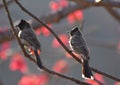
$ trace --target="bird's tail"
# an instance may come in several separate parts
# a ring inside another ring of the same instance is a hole
[[[37,64],[40,69],[44,68],[43,67],[40,57],[40,56],[37,50],[35,51],[34,51],[36,59]]]
[[[92,79],[93,81],[94,78],[92,74],[91,69],[90,69],[88,60],[83,60],[82,69],[82,77],[86,79]]]

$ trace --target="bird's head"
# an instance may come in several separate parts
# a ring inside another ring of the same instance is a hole
[[[82,35],[78,27],[74,27],[70,32],[71,37],[72,36],[76,34],[78,34]]]
[[[17,28],[18,26],[20,30],[23,30],[25,28],[30,28],[30,24],[26,21],[22,19],[18,25],[16,25]]]

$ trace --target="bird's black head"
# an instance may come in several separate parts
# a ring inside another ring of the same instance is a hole
[[[23,30],[25,28],[30,28],[30,24],[26,21],[22,19],[18,25],[17,26],[21,29],[19,30]]]
[[[76,34],[81,34],[81,33],[78,27],[73,28],[70,32],[71,37],[72,36]]]

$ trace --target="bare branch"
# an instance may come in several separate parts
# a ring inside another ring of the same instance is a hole
[[[91,70],[102,75],[104,75],[104,76],[116,81],[120,82],[120,79],[111,75],[104,72],[98,70],[92,67],[91,66]]]
[[[72,53],[71,52],[63,43],[59,38],[50,27],[49,27],[35,16],[31,13],[25,8],[16,0],[15,0],[16,4],[26,13],[37,21],[41,24],[45,26],[54,36],[65,50],[77,61],[80,63],[81,63],[80,59],[78,58],[76,57],[78,56],[76,56]],[[91,67],[91,68],[93,71],[105,76],[116,81],[120,81],[120,79],[105,73],[100,71],[96,69]]]
[[[58,76],[72,81],[78,84],[83,85],[92,85],[87,83],[86,83],[76,79],[72,77],[69,77],[56,72],[50,70],[43,66],[43,70],[53,75],[57,75]]]
[[[120,22],[120,14],[112,8],[110,7],[105,7],[105,8],[108,12],[110,14],[119,22]]]
[[[15,1],[13,0],[9,0],[9,1],[5,3],[8,5],[9,5],[13,3]],[[0,9],[4,8],[4,5],[2,4],[0,4]]]
[[[78,3],[77,4],[82,5],[86,5],[88,7],[98,6],[96,7],[100,6],[104,7],[105,6],[113,7],[120,8],[120,2],[118,1],[119,2],[115,1],[111,1],[107,2],[109,1],[104,1],[102,0],[101,2],[97,3],[96,2],[91,0],[92,1],[88,0],[68,0],[71,1]]]

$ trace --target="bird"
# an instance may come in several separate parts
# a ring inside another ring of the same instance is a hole
[[[29,55],[34,55],[35,60],[39,68],[42,70],[43,66],[40,58],[41,49],[41,45],[38,39],[37,38],[36,34],[35,33],[35,32],[31,26],[26,20],[22,19],[21,19],[19,23],[18,24],[18,25],[14,26],[19,28],[18,34],[18,38],[19,37],[21,41],[24,46],[24,49],[25,47],[26,51],[29,51],[27,53],[31,54]]]
[[[82,78],[87,79],[92,79],[93,81],[94,78],[92,74],[92,72],[89,66],[89,62],[90,58],[88,49],[85,39],[83,37],[82,33],[78,27],[73,27],[75,28],[71,28],[73,29],[69,31],[69,37],[70,35],[69,40],[69,44],[72,52],[76,53],[77,55],[81,56],[82,66]]]

